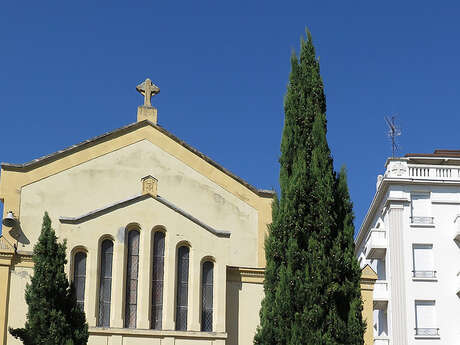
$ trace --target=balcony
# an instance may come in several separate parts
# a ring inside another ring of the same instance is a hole
[[[389,296],[388,293],[388,282],[384,280],[378,280],[375,282],[373,296],[374,301],[388,301]]]
[[[367,240],[367,248],[366,259],[381,259],[385,258],[387,246],[386,231],[384,230],[372,229],[369,233]]]
[[[412,272],[412,276],[414,280],[437,280],[437,272],[432,270],[413,270]]]
[[[376,336],[375,338],[374,336],[374,345],[388,345],[390,344],[389,339],[389,337],[380,336]]]
[[[440,328],[415,328],[415,336],[418,337],[438,337],[440,336],[439,329]]]
[[[434,217],[422,216],[412,216],[411,219],[411,224],[424,225],[430,225],[434,224]]]

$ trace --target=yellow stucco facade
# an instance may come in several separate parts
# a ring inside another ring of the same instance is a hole
[[[374,285],[377,279],[377,275],[375,271],[367,264],[362,270],[361,277],[361,293],[363,304],[363,309],[362,313],[363,319],[366,324],[366,330],[364,336],[364,345],[374,345],[373,326],[373,295]]]
[[[170,345],[235,345],[251,344],[259,319],[260,303],[263,297],[263,278],[265,262],[264,243],[267,226],[271,221],[271,207],[273,192],[256,189],[156,124],[157,110],[150,106],[140,106],[136,123],[23,165],[3,164],[0,177],[0,199],[4,204],[4,218],[11,210],[18,222],[14,228],[3,226],[3,236],[0,240],[0,345],[15,345],[21,343],[9,335],[7,327],[23,327],[27,308],[24,298],[24,289],[33,271],[31,257],[32,249],[38,238],[44,212],[48,211],[59,240],[67,239],[68,262],[67,273],[73,278],[75,254],[82,251],[86,254],[86,271],[84,287],[84,308],[89,326],[91,345],[165,344]],[[152,264],[153,236],[158,231],[165,233],[164,256],[164,278],[162,324],[162,330],[150,329],[152,320]],[[125,328],[127,257],[127,233],[134,228],[139,234],[136,328]],[[113,243],[113,266],[111,280],[111,307],[109,327],[97,327],[101,264],[101,242],[109,238]],[[176,330],[177,258],[178,248],[184,244],[190,248],[189,263],[187,330]],[[212,331],[201,331],[201,293],[202,265],[206,260],[214,263]],[[372,296],[363,288],[364,306]]]
[[[74,255],[79,251],[86,252],[86,269],[84,307],[90,329],[90,344],[239,344],[250,343],[258,323],[258,310],[263,294],[263,268],[265,264],[263,244],[267,226],[271,221],[271,204],[274,192],[258,190],[232,174],[156,124],[157,110],[152,107],[141,106],[138,110],[138,122],[57,153],[23,165],[4,164],[1,171],[0,198],[4,204],[4,216],[11,210],[19,223],[14,229],[4,226],[0,260],[0,345],[21,344],[7,333],[8,327],[23,327],[27,308],[24,299],[24,290],[32,272],[31,253],[38,238],[44,212],[48,211],[59,240],[67,239],[69,277],[73,276]],[[136,329],[124,328],[126,280],[127,232],[134,227],[140,232]],[[162,330],[151,330],[152,241],[155,231],[165,232],[164,275]],[[113,258],[110,327],[97,327],[101,240],[108,239],[113,240]],[[177,270],[176,263],[178,247],[184,244],[190,247],[188,293],[187,330],[175,331]],[[211,332],[201,332],[201,295],[200,284],[203,260],[210,260],[214,263],[213,320]]]

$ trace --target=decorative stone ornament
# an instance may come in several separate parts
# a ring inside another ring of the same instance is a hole
[[[147,176],[142,178],[142,190],[143,194],[149,194],[153,196],[157,196],[157,194],[158,180],[152,176],[150,175]]]
[[[144,82],[136,86],[136,90],[141,93],[144,97],[144,106],[151,107],[151,99],[152,97],[160,92],[160,90],[155,84],[154,85],[148,77]]]
[[[151,98],[160,92],[160,89],[155,84],[154,85],[148,77],[144,82],[136,86],[136,90],[144,96],[144,105],[138,107],[137,118],[138,122],[142,121],[147,120],[157,125],[157,109],[151,105]]]

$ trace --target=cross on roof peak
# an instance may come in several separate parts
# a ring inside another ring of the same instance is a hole
[[[154,84],[152,82],[148,77],[144,82],[136,86],[136,90],[143,95],[144,95],[144,106],[152,107],[151,106],[151,97],[152,97],[160,92],[160,89]]]

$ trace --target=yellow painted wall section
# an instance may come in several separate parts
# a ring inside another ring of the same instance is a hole
[[[259,312],[264,294],[263,284],[244,281],[232,281],[227,281],[227,329],[228,337],[226,345],[232,345],[251,344],[259,324]]]
[[[15,267],[10,274],[10,293],[8,311],[8,323],[7,327],[18,328],[23,328],[26,320],[27,306],[25,302],[25,292],[26,284],[30,282],[31,275],[33,274],[33,269],[26,267]],[[7,338],[7,345],[22,345],[21,341],[11,336],[8,331]]]
[[[8,304],[9,294],[10,274],[10,270],[12,255],[0,254],[0,345],[6,345],[7,332]]]
[[[366,324],[366,330],[364,336],[364,345],[374,345],[373,326],[373,293],[375,281],[377,280],[377,275],[370,266],[366,265],[362,270],[361,283],[361,292],[363,303],[363,309],[362,313],[363,319]]]
[[[230,251],[226,264],[236,266],[258,266],[257,250],[259,237],[258,228],[258,210],[146,140],[142,140],[126,147],[22,187],[20,212],[22,231],[30,244],[25,245],[24,250],[31,250],[38,237],[42,218],[45,211],[49,213],[58,236],[77,242],[85,243],[85,235],[75,231],[66,235],[61,234],[59,217],[75,217],[131,197],[142,192],[142,177],[151,175],[158,179],[158,195],[215,229],[231,231],[231,236],[228,245]],[[125,226],[130,222],[136,222],[135,216],[127,214],[122,223],[116,224],[117,228]],[[155,225],[163,224],[162,214],[157,214],[155,218]],[[114,231],[102,223],[101,227],[107,231]],[[150,212],[147,206],[142,212],[146,214]],[[185,234],[188,228],[177,229]],[[81,228],[86,228],[82,223]]]

